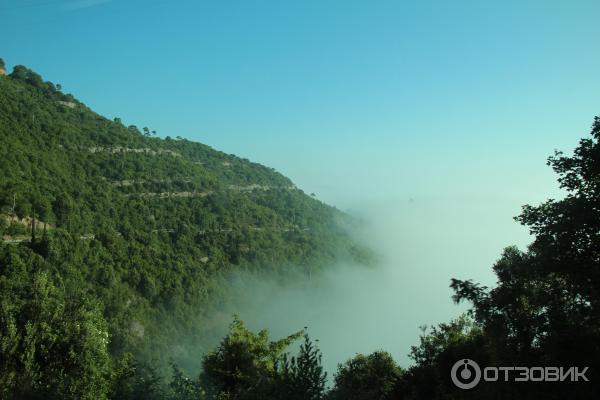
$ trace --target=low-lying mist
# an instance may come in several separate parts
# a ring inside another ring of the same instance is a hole
[[[294,282],[283,284],[270,277],[241,274],[233,279],[233,296],[214,319],[217,325],[215,332],[225,334],[232,315],[237,314],[255,331],[266,327],[275,339],[307,327],[311,337],[318,340],[318,345],[323,353],[323,364],[331,378],[337,365],[359,353],[368,353],[381,349],[390,352],[402,367],[410,365],[408,355],[411,345],[417,344],[421,326],[435,324],[450,320],[466,310],[466,305],[453,305],[449,288],[450,278],[471,279],[489,285],[494,283],[491,267],[505,246],[515,244],[523,246],[528,242],[527,232],[510,218],[519,212],[519,207],[497,199],[458,199],[450,204],[432,199],[400,201],[374,204],[350,212],[364,221],[364,227],[353,233],[360,242],[373,250],[378,255],[378,263],[373,267],[343,263],[334,264],[317,276],[297,278]],[[207,349],[197,348],[199,358]]]

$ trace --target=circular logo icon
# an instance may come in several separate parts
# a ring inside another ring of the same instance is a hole
[[[458,387],[462,389],[470,389],[476,386],[479,382],[481,378],[481,370],[479,366],[475,361],[468,359],[463,359],[456,362],[453,366],[451,370],[451,378],[453,383]]]

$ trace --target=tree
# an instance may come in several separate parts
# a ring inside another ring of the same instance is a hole
[[[145,363],[137,362],[130,353],[125,353],[117,359],[112,372],[112,385],[109,399],[136,400],[164,400],[166,395],[162,378],[155,368]],[[188,400],[177,398],[173,400]]]
[[[140,132],[136,125],[129,125],[128,130],[133,133],[136,134],[140,134]]]
[[[593,124],[590,137],[581,140],[573,155],[569,157],[560,152],[549,158],[548,163],[559,176],[560,187],[566,190],[569,194],[560,201],[550,200],[536,207],[528,206],[523,207],[523,212],[517,219],[524,225],[528,226],[535,239],[529,250],[539,258],[543,258],[544,274],[557,273],[569,282],[571,291],[580,295],[590,303],[589,308],[596,316],[600,316],[600,269],[597,264],[600,259],[600,191],[600,117],[596,117]]]
[[[334,379],[334,386],[328,396],[328,400],[382,400],[391,399],[397,384],[401,378],[403,372],[397,365],[389,353],[381,351],[377,351],[367,356],[359,354],[345,363],[338,366],[338,369]]]
[[[200,400],[205,398],[204,393],[201,388],[199,382],[192,380],[184,374],[185,373],[174,364],[172,364],[173,374],[171,383],[169,384],[170,388],[173,393],[173,400]]]
[[[277,399],[286,400],[320,400],[324,398],[326,375],[321,364],[321,354],[318,348],[314,346],[308,335],[304,335],[304,342],[300,347],[298,355],[289,359],[286,353],[277,367],[277,378],[274,383],[273,397]]]
[[[44,81],[40,75],[22,65],[16,65],[13,69],[13,71],[10,76],[15,79],[20,80],[33,86],[41,89],[45,87]]]
[[[68,228],[69,224],[69,220],[74,210],[74,203],[72,198],[65,192],[60,192],[56,197],[52,205],[52,211],[56,218],[56,222],[57,226]]]
[[[419,339],[419,345],[411,347],[410,357],[415,364],[402,374],[401,378],[397,382],[390,398],[397,399],[437,399],[460,398],[458,390],[451,381],[449,372],[457,361],[466,358],[474,358],[483,365],[490,365],[486,345],[486,339],[477,323],[467,315],[463,315],[458,318],[447,323],[442,323],[429,329],[425,326],[421,327],[422,333]],[[474,397],[466,398],[483,398],[480,388],[476,389]]]
[[[302,335],[302,330],[277,341],[270,341],[268,331],[262,330],[256,334],[247,329],[243,322],[235,315],[228,334],[221,342],[217,349],[204,357],[201,381],[210,393],[214,396],[222,396],[222,398],[243,399],[260,399],[271,390],[271,385],[276,373],[276,366],[281,360],[285,349]]]
[[[59,399],[67,398],[92,399],[105,399],[108,389],[108,380],[110,368],[108,350],[108,331],[99,306],[84,295],[78,298],[66,297],[63,291],[54,286],[48,274],[44,272],[37,272],[30,283],[23,279],[18,287],[0,280],[0,289],[3,295],[0,301],[0,357],[2,361],[0,377],[0,391],[2,397],[19,398],[36,398]],[[12,264],[13,275],[23,273],[18,264]]]
[[[529,228],[535,239],[525,252],[513,247],[506,249],[493,268],[499,283],[490,289],[469,281],[453,280],[451,285],[455,292],[454,301],[467,300],[473,304],[472,314],[482,329],[496,364],[509,365],[584,365],[590,367],[590,384],[585,386],[562,385],[559,390],[547,390],[547,396],[572,396],[583,398],[600,390],[598,370],[600,366],[600,349],[598,333],[600,329],[600,186],[600,119],[596,116],[591,131],[591,137],[582,139],[571,157],[558,151],[547,162],[558,173],[560,186],[568,192],[562,200],[549,200],[537,206],[525,206],[517,220]],[[531,389],[528,395],[539,397],[542,393],[537,389]],[[527,394],[521,391],[522,398],[527,398]]]

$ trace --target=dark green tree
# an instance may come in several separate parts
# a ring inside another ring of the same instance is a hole
[[[169,385],[172,393],[172,400],[201,400],[206,398],[202,389],[198,381],[195,381],[186,376],[184,372],[174,364],[172,365],[173,371],[172,376],[172,380]]]
[[[537,206],[525,206],[517,220],[529,227],[535,239],[526,252],[513,247],[506,249],[494,268],[498,281],[497,286],[490,289],[469,281],[452,280],[455,301],[469,300],[473,305],[472,315],[481,326],[489,348],[498,365],[577,365],[590,367],[590,385],[563,385],[556,389],[532,388],[520,392],[523,397],[538,396],[545,390],[545,395],[555,399],[568,395],[583,398],[599,392],[600,328],[600,170],[600,118],[595,118],[590,137],[582,139],[571,157],[558,152],[547,161],[558,174],[560,186],[568,192],[562,200],[549,200]]]
[[[392,399],[397,385],[402,377],[403,371],[395,362],[389,353],[381,351],[377,351],[371,354],[365,355],[359,354],[345,363],[339,366],[336,374],[334,378],[334,386],[328,395],[327,400],[383,400]]]
[[[154,367],[143,362],[136,361],[130,353],[123,353],[116,362],[112,372],[112,384],[109,399],[132,400],[165,400],[167,397],[166,389],[161,375]]]
[[[11,283],[0,279],[0,290],[3,294],[0,300],[0,389],[3,398],[78,399],[105,399],[109,386],[110,361],[108,353],[108,329],[98,305],[82,296],[78,298],[66,297],[63,291],[53,285],[48,274],[44,272],[36,272],[30,282],[25,275]],[[11,266],[13,279],[24,271],[17,262]]]
[[[270,341],[266,330],[255,333],[247,329],[243,322],[236,316],[230,326],[230,330],[217,349],[204,357],[201,381],[211,394],[216,397],[238,399],[259,399],[264,398],[265,393],[269,393],[276,374],[276,366],[281,359],[286,348],[303,335],[302,331],[295,333],[277,341]]]
[[[324,398],[326,378],[327,374],[323,370],[321,363],[321,352],[313,344],[308,335],[304,335],[304,343],[301,344],[298,355],[290,358],[285,354],[277,366],[277,376],[274,382],[273,395],[273,399],[302,400],[320,400]]]

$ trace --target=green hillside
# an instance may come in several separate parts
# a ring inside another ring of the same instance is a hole
[[[197,316],[208,315],[226,294],[228,277],[232,271],[266,272],[283,277],[291,271],[314,272],[341,256],[364,260],[364,252],[355,247],[345,230],[351,222],[344,214],[305,194],[288,179],[275,170],[185,139],[157,138],[146,129],[123,125],[117,117],[113,121],[99,115],[34,72],[20,65],[9,75],[0,77],[0,276],[1,305],[2,387],[30,386],[32,377],[46,376],[43,368],[55,370],[59,361],[53,351],[78,352],[99,358],[97,342],[106,344],[111,364],[127,351],[143,359],[157,359],[164,364],[169,356],[180,356],[167,349],[180,338],[208,335],[210,323]],[[84,323],[89,323],[88,331],[68,339],[69,332]],[[74,360],[63,373],[83,368]],[[32,360],[23,360],[20,354],[30,354]]]

